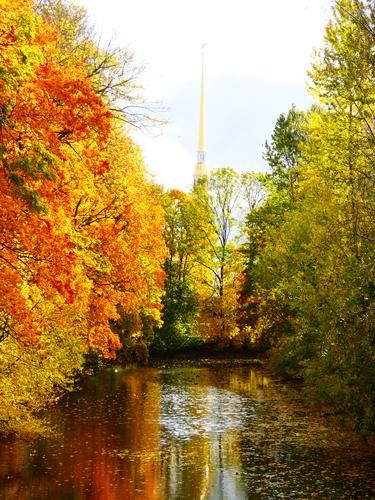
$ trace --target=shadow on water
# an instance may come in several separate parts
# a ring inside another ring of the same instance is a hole
[[[285,387],[270,379],[260,368],[240,367],[225,369],[193,368],[108,370],[86,381],[81,391],[68,397],[61,405],[47,413],[47,418],[58,431],[54,438],[40,438],[27,443],[18,441],[0,443],[0,499],[19,499],[113,500],[124,499],[213,499],[345,499],[372,498],[374,479],[372,455],[358,438],[306,410],[304,406],[286,393]]]

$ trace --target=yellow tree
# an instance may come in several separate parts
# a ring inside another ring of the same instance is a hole
[[[96,350],[108,357],[113,357],[122,343],[110,324],[119,318],[119,308],[142,316],[144,324],[134,333],[141,337],[141,330],[160,320],[160,299],[163,277],[161,266],[165,255],[162,233],[163,220],[161,204],[155,188],[147,180],[139,150],[125,134],[114,129],[108,108],[99,96],[79,61],[64,64],[59,53],[59,34],[36,13],[32,0],[16,2],[0,0],[0,107],[1,111],[0,132],[0,375],[1,421],[6,425],[23,421],[59,392],[70,387],[76,373],[82,369],[84,355],[88,349]]]
[[[198,285],[201,297],[201,314],[200,323],[202,331],[205,337],[211,339],[218,339],[224,344],[228,344],[230,338],[238,333],[236,318],[238,283],[237,279],[240,273],[241,261],[239,254],[236,250],[233,240],[236,230],[238,231],[240,195],[241,191],[241,177],[232,169],[228,167],[219,169],[213,172],[207,181],[197,183],[193,191],[193,195],[196,205],[197,216],[196,220],[199,227],[204,250],[196,257]]]

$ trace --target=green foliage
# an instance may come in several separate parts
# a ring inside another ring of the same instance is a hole
[[[165,239],[169,253],[165,266],[166,276],[163,316],[164,324],[156,333],[153,349],[180,349],[198,345],[205,341],[210,341],[224,338],[228,340],[238,333],[236,318],[238,284],[237,278],[241,264],[241,258],[234,243],[234,237],[240,226],[240,196],[243,192],[247,204],[253,203],[255,198],[260,196],[259,183],[255,175],[249,174],[240,175],[229,167],[216,170],[207,178],[195,183],[190,195],[174,190],[164,196],[166,225],[165,230]]]
[[[24,345],[10,335],[0,343],[0,432],[10,432],[22,435],[43,432],[43,421],[36,417],[39,411],[47,405],[52,404],[57,401],[59,395],[74,388],[75,377],[82,371],[85,348],[82,340],[70,331],[64,330],[54,327],[40,339],[40,346]]]
[[[266,142],[264,156],[270,168],[266,175],[239,174],[229,167],[213,171],[211,176],[196,183],[190,195],[176,190],[162,195],[165,215],[164,237],[168,252],[164,267],[166,277],[163,304],[163,325],[159,317],[159,287],[150,283],[142,286],[141,275],[160,271],[160,284],[164,274],[155,262],[164,251],[147,257],[140,241],[145,234],[143,211],[135,209],[145,201],[135,194],[140,178],[125,186],[120,183],[126,194],[117,200],[115,177],[107,186],[111,197],[92,221],[90,213],[99,199],[87,200],[88,192],[76,195],[75,219],[87,202],[95,204],[85,215],[93,228],[93,255],[80,262],[83,268],[93,258],[98,290],[93,308],[98,316],[117,318],[110,326],[122,342],[119,361],[147,362],[149,350],[175,350],[197,346],[210,339],[227,346],[233,338],[252,347],[272,347],[274,365],[285,375],[304,379],[308,398],[326,402],[349,415],[364,434],[374,431],[375,383],[373,371],[375,336],[375,240],[374,236],[375,190],[374,166],[375,160],[375,37],[373,4],[368,0],[337,0],[326,32],[325,45],[310,72],[311,89],[320,102],[305,114],[294,107],[278,118],[270,142]],[[32,274],[26,267],[32,257],[19,248],[19,232],[12,239],[24,278],[21,286],[16,279],[13,288],[32,287],[21,296],[30,302],[30,311],[39,308],[43,332],[34,343],[18,338],[7,315],[0,316],[0,431],[31,432],[41,429],[34,415],[72,387],[84,364],[95,367],[99,351],[89,353],[78,323],[87,321],[87,312],[71,313],[70,306],[46,301],[32,286]],[[138,70],[129,51],[111,48],[101,49],[88,23],[86,11],[65,0],[39,0],[36,10],[56,26],[61,38],[55,57],[64,68],[81,65],[94,90],[113,117],[139,127],[152,120],[139,95]],[[46,212],[38,190],[56,180],[56,171],[66,168],[45,147],[30,140],[26,150],[19,133],[10,120],[21,79],[34,75],[33,67],[42,54],[28,43],[36,37],[39,16],[15,18],[17,48],[0,72],[0,81],[11,96],[0,107],[0,131],[11,130],[14,137],[11,156],[4,143],[0,151],[0,160],[4,168],[4,183],[35,212]],[[101,280],[115,263],[104,252],[111,247],[113,233],[105,231],[98,220],[113,220],[126,239],[132,235],[138,255],[114,244],[113,253],[124,267],[146,260],[133,284],[122,276],[111,283]],[[140,306],[118,306],[123,288],[129,289],[129,295],[148,297]],[[112,302],[100,302],[108,285],[114,285]],[[238,241],[244,241],[242,211],[245,204],[247,213],[244,230],[247,239],[239,254]],[[83,151],[59,137],[63,145],[77,153],[77,161]],[[76,232],[69,224],[70,215],[64,220],[62,232]],[[126,211],[114,215],[111,211],[117,203]],[[89,285],[82,282],[82,295],[90,295]],[[70,253],[72,261],[84,247]],[[43,282],[43,266],[37,280]],[[150,287],[148,296],[141,286]],[[111,162],[119,156],[111,153]]]
[[[304,378],[308,397],[335,405],[337,409],[350,415],[361,432],[370,433],[374,430],[375,384],[373,371],[375,335],[374,326],[374,312],[375,252],[373,234],[375,187],[373,172],[375,137],[372,123],[375,82],[373,51],[375,37],[370,2],[338,0],[334,9],[334,17],[327,29],[325,46],[310,74],[314,93],[320,98],[320,107],[314,107],[305,116],[293,110],[287,116],[281,115],[266,154],[272,172],[263,181],[269,195],[263,205],[250,213],[247,220],[248,242],[245,247],[247,262],[242,302],[246,305],[243,326],[262,339],[268,339],[273,347],[273,358],[278,369],[290,376]],[[287,120],[295,121],[293,127]]]
[[[152,345],[153,350],[176,350],[193,346],[201,342],[201,338],[197,332],[198,305],[197,298],[197,293],[194,287],[194,270],[198,256],[201,252],[201,232],[197,225],[197,215],[190,196],[178,191],[172,191],[164,195],[165,218],[166,222],[164,234],[168,252],[168,256],[164,268],[166,273],[165,294],[162,300],[163,308],[163,325],[155,330],[155,335]]]
[[[163,299],[163,326],[156,331],[153,346],[154,350],[176,350],[191,347],[201,343],[201,338],[197,331],[198,305],[197,298],[190,282],[176,279],[171,272],[167,272],[168,279],[165,284],[165,295]]]
[[[29,185],[35,186],[36,181],[43,180],[56,181],[57,177],[55,169],[58,159],[40,143],[33,142],[28,148],[27,154],[21,150],[19,155],[11,162],[7,160],[8,152],[6,146],[2,145],[0,149],[0,160],[6,171],[8,180],[14,185],[14,193],[22,199],[26,201],[31,209],[37,212],[47,213],[47,206],[41,202],[39,191]]]
[[[296,184],[298,180],[298,162],[301,157],[301,145],[305,138],[305,133],[302,126],[305,122],[305,118],[303,113],[299,111],[293,106],[289,111],[287,115],[281,114],[277,120],[270,144],[266,140],[264,157],[271,169],[271,183],[280,191],[288,193],[288,197],[292,202],[295,197]]]

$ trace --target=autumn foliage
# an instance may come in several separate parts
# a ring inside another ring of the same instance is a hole
[[[111,358],[122,345],[109,324],[119,318],[119,309],[133,312],[142,309],[157,322],[160,316],[160,298],[163,276],[160,266],[164,259],[164,246],[162,236],[162,210],[155,189],[147,179],[139,150],[115,122],[102,98],[95,92],[82,64],[76,61],[62,63],[59,54],[59,33],[37,13],[32,0],[0,0],[0,321],[0,361],[6,364],[13,349],[36,350],[41,359],[46,356],[49,339],[56,328],[68,338],[78,339],[83,351],[93,349]]]

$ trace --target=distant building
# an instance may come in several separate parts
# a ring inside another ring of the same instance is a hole
[[[201,81],[200,104],[199,126],[198,141],[197,162],[195,166],[194,173],[194,183],[203,178],[208,176],[208,170],[206,162],[205,139],[205,94],[204,63],[204,51],[205,45],[202,45],[202,58]]]

